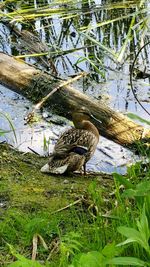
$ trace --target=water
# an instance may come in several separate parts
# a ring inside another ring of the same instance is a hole
[[[131,19],[130,17],[110,23],[105,26],[100,27],[90,30],[89,27],[95,27],[98,23],[119,17],[121,15],[130,15],[136,6],[136,2],[128,5],[128,8],[124,8],[118,7],[119,3],[113,3],[113,1],[95,1],[95,5],[91,6],[86,4],[79,3],[79,6],[73,5],[77,8],[75,13],[72,8],[68,13],[72,18],[71,20],[64,18],[67,14],[67,9],[69,5],[65,9],[66,14],[53,14],[44,19],[37,18],[35,22],[35,27],[42,41],[47,43],[49,49],[54,53],[49,56],[53,56],[52,60],[55,65],[58,75],[65,78],[81,71],[85,71],[90,72],[90,76],[73,84],[75,88],[95,98],[99,101],[102,99],[109,106],[114,109],[124,113],[132,112],[148,120],[149,116],[136,101],[131,90],[129,72],[131,62],[133,62],[134,55],[138,50],[137,45],[144,40],[140,32],[136,31],[137,27],[135,23],[135,29],[133,43],[129,41],[124,58],[124,62],[119,63],[115,60],[115,56],[103,50],[98,45],[93,47],[93,42],[84,36],[85,33],[94,39],[107,47],[117,55],[121,50],[129,30]],[[44,110],[44,114],[38,113],[38,121],[31,126],[25,124],[24,118],[32,108],[32,103],[26,99],[11,91],[4,86],[0,86],[0,111],[5,112],[11,116],[17,135],[17,144],[14,140],[14,136],[11,132],[0,140],[6,139],[8,143],[12,144],[20,150],[26,152],[33,150],[42,155],[48,155],[53,149],[54,144],[60,134],[67,128],[73,125],[66,120],[62,126],[47,122],[42,118],[50,115]],[[88,163],[87,168],[91,171],[102,171],[110,173],[115,171],[119,173],[126,173],[126,166],[137,159],[129,150],[125,149],[118,145],[101,137],[96,152],[93,157]],[[21,53],[18,47],[20,41],[16,38],[11,39],[11,34],[7,27],[0,23],[0,50],[9,54],[14,53]],[[149,78],[142,80],[133,80],[134,89],[140,101],[145,108],[149,111],[150,95],[150,83]],[[149,46],[143,50],[138,59],[135,67],[142,71],[146,68],[146,72],[150,72],[150,51]],[[9,129],[9,125],[5,120],[0,117],[0,128],[5,130]],[[52,121],[62,120],[62,118],[50,114]],[[44,150],[44,139],[49,140],[48,148]],[[61,52],[72,49],[76,51],[64,54]],[[24,28],[24,24],[18,24],[18,28]],[[99,73],[96,72],[95,65],[99,69]],[[36,9],[39,5],[34,1]],[[17,48],[13,45],[17,42]],[[30,51],[23,52],[30,54]],[[120,1],[122,6],[124,1]],[[79,51],[75,49],[82,48]],[[36,62],[31,59],[30,62]],[[84,29],[88,30],[86,33]]]
[[[38,153],[38,154],[48,156],[48,154],[52,152],[54,145],[57,140],[59,135],[67,129],[67,128],[72,127],[72,123],[69,123],[66,119],[66,125],[61,126],[46,122],[42,117],[42,114],[38,114],[39,121],[34,123],[32,126],[26,125],[24,119],[28,113],[33,107],[31,102],[16,93],[13,92],[1,85],[0,90],[1,101],[0,110],[10,115],[16,132],[17,138],[17,142],[15,141],[14,134],[11,132],[7,134],[2,138],[1,136],[1,141],[5,140],[21,151],[28,152],[32,152],[32,150]],[[125,173],[126,169],[126,164],[133,162],[132,154],[129,150],[125,149],[118,145],[100,136],[100,141],[97,147],[97,149],[92,159],[88,163],[86,168],[90,171],[101,171],[109,173],[114,172]],[[4,119],[0,118],[0,129],[10,130],[9,123]],[[44,137],[49,142],[48,147],[44,150]],[[53,116],[51,120],[62,120],[62,118],[58,116]],[[48,115],[46,111],[42,113],[44,117]]]

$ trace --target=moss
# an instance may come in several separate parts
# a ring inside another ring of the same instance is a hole
[[[1,189],[1,193],[9,199],[10,203],[9,207],[13,206],[19,206],[21,209],[28,205],[34,206],[52,211],[56,210],[64,205],[68,204],[68,201],[75,200],[75,195],[79,195],[84,192],[92,180],[95,179],[93,176],[88,176],[84,177],[79,175],[73,175],[69,177],[63,176],[52,176],[40,173],[41,166],[46,162],[45,158],[29,153],[24,154],[17,151],[13,150],[8,146],[4,145],[1,145],[1,164],[0,168],[1,170],[0,179]],[[106,178],[107,175],[102,175]]]
[[[43,174],[40,171],[41,166],[45,165],[46,160],[45,158],[29,153],[25,154],[14,150],[6,145],[1,145],[0,148],[1,152],[0,161],[0,200],[1,206],[0,210],[1,218],[1,225],[0,236],[2,237],[1,241],[2,261],[3,262],[2,266],[7,266],[6,261],[11,262],[13,258],[7,247],[6,243],[11,243],[22,255],[22,250],[24,255],[30,258],[32,240],[35,233],[39,233],[49,244],[60,232],[64,234],[65,232],[80,230],[80,226],[85,220],[85,229],[87,221],[90,224],[92,210],[88,214],[88,198],[90,194],[92,199],[92,190],[99,190],[100,193],[107,195],[108,191],[112,190],[112,183],[111,176],[107,175],[88,175],[85,177],[81,175],[73,175],[69,177],[65,176],[54,176]],[[86,200],[61,211],[57,211],[78,199],[83,195]],[[95,189],[90,189],[92,181],[97,181],[99,186]],[[46,259],[48,255],[44,252],[39,255],[39,259]],[[53,255],[57,262],[57,255]]]

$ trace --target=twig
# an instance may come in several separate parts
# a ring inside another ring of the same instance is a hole
[[[27,123],[30,122],[31,118],[32,120],[34,116],[34,112],[39,109],[40,109],[43,104],[47,101],[50,96],[51,96],[61,88],[64,86],[68,85],[73,82],[81,78],[82,77],[86,76],[89,74],[85,72],[83,72],[77,76],[66,81],[64,81],[54,88],[49,94],[42,98],[42,100],[38,103],[36,104],[32,112],[29,113],[26,118]]]
[[[23,173],[18,170],[13,166],[10,167],[15,170],[17,172],[19,173],[17,174],[23,175]]]
[[[40,156],[40,154],[31,148],[30,147],[26,147],[35,154]]]
[[[47,258],[47,260],[48,262],[51,258],[54,252],[57,253],[59,250],[60,240],[57,238],[56,237],[54,242],[54,240],[51,242],[50,247],[54,246],[53,247],[52,249],[51,247],[51,250]]]
[[[45,250],[48,250],[48,248],[44,240],[41,235],[37,234],[34,234],[32,242],[33,246],[32,251],[32,260],[35,260],[36,259],[37,251],[38,241],[40,241]]]
[[[47,99],[61,88],[64,86],[65,86],[81,78],[82,77],[86,76],[87,75],[89,74],[85,72],[83,72],[77,76],[66,81],[64,81],[54,88],[48,95],[43,98],[42,99],[39,103],[38,102],[34,108],[33,112],[38,109],[41,108],[41,107],[44,103],[45,101],[46,103]]]
[[[45,241],[42,236],[38,234],[38,236],[37,234],[38,238],[45,250],[48,250],[48,247],[46,243],[45,242]]]
[[[37,249],[38,240],[38,236],[36,233],[33,237],[32,244],[33,244],[32,255],[32,260],[35,260],[36,259]]]
[[[135,98],[138,103],[146,113],[150,115],[150,114],[147,110],[141,103],[138,98],[135,92],[133,87],[133,83],[132,79],[133,75],[134,66],[138,56],[144,47],[146,47],[149,43],[150,45],[150,41],[148,42],[140,48],[138,52],[135,56],[135,58],[131,66],[130,73],[130,83],[132,92]]]
[[[83,196],[81,196],[81,198],[77,200],[72,203],[71,203],[68,205],[53,212],[50,214],[55,214],[56,213],[67,209],[83,201]]]

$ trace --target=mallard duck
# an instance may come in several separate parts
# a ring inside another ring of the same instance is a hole
[[[72,117],[73,122],[75,127],[68,130],[63,133],[60,137],[55,145],[53,153],[50,155],[49,162],[41,168],[41,172],[47,173],[60,174],[77,171],[84,167],[84,174],[86,171],[86,165],[87,161],[91,158],[95,151],[97,144],[99,140],[99,133],[97,129],[94,125],[90,120],[90,118],[95,118],[84,108],[82,108],[77,111],[73,112]]]

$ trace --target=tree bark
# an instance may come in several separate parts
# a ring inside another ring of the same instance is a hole
[[[71,119],[71,113],[74,109],[78,109],[81,105],[87,107],[90,111],[101,123],[97,123],[96,125],[101,135],[123,146],[128,147],[132,149],[136,143],[140,141],[144,141],[149,142],[150,136],[150,130],[146,129],[142,126],[134,122],[122,114],[111,109],[102,103],[91,98],[68,85],[66,85],[59,89],[46,101],[46,106],[50,109],[57,111],[57,113],[70,119]],[[0,53],[0,83],[1,83],[7,86],[11,89],[25,96],[29,99],[31,99],[34,103],[39,101],[57,86],[60,84],[60,79],[59,79],[41,71],[23,62],[3,53]]]

